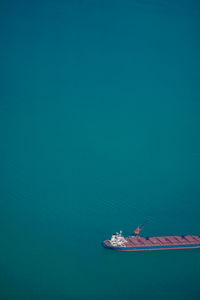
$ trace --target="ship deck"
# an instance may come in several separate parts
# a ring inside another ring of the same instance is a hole
[[[185,235],[183,236],[167,236],[145,237],[141,236],[135,237],[127,237],[125,238],[126,242],[123,246],[113,246],[109,240],[104,241],[103,246],[114,250],[129,251],[136,251],[148,250],[171,249],[192,248],[200,248],[200,236],[194,235]]]

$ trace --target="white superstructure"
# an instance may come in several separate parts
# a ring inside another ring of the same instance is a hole
[[[122,236],[122,232],[120,229],[120,233],[117,232],[116,234],[112,235],[111,239],[110,240],[110,244],[113,246],[118,247],[118,246],[122,247],[126,247],[125,243],[127,243],[126,239]]]

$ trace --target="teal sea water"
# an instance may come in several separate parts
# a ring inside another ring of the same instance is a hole
[[[123,253],[103,249],[100,242],[110,237],[112,233],[121,229],[128,234],[144,221],[150,220],[143,233],[149,235],[200,234],[200,82],[200,2],[191,0],[121,0],[25,1],[7,1],[0,2],[0,72],[1,76],[0,101],[0,300],[73,300],[106,299],[141,300],[150,299],[200,300],[200,250]]]

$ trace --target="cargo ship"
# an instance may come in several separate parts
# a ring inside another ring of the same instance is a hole
[[[156,236],[148,237],[140,236],[141,231],[146,224],[137,227],[133,234],[127,237],[123,236],[122,231],[113,234],[110,240],[106,240],[102,243],[104,247],[110,249],[120,251],[141,251],[164,250],[187,249],[200,248],[200,236],[196,235],[187,235],[165,236]]]

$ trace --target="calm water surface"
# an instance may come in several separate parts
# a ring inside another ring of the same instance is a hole
[[[200,1],[145,0],[57,1],[7,1],[0,3],[0,30],[1,34],[0,61],[1,78],[0,97],[0,243],[0,299],[5,300],[72,300],[107,299],[142,300],[149,299],[200,300],[200,250],[139,253],[119,253],[101,248],[101,241],[109,237],[113,232],[121,229],[128,234],[148,218],[149,222],[144,231],[144,235],[200,234],[199,210],[200,206],[200,100],[199,74],[200,66]]]

